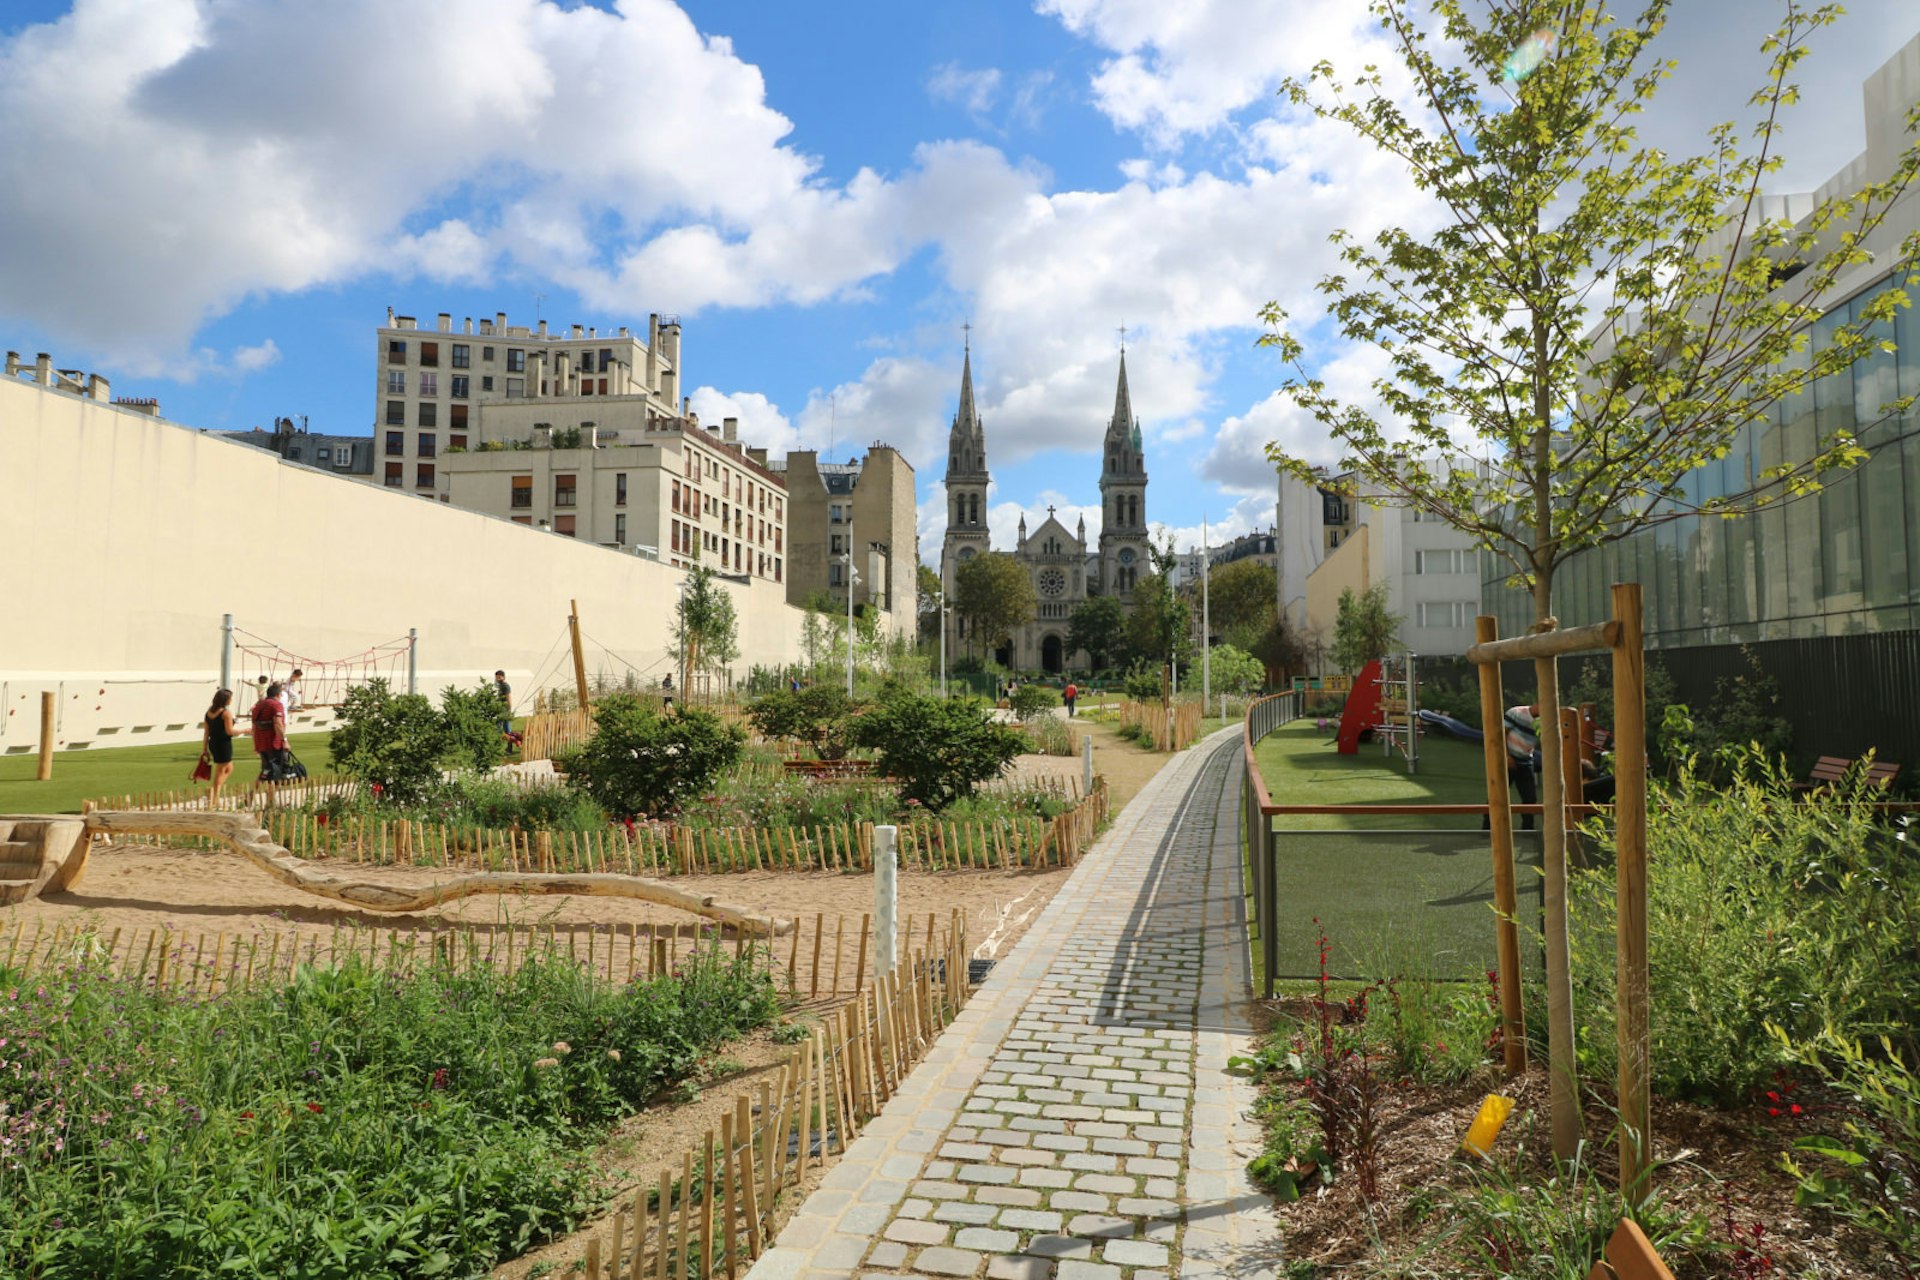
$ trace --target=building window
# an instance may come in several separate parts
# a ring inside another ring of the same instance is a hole
[[[450,394],[456,399],[465,399],[469,397],[470,391],[470,375],[452,375],[450,379]]]
[[[416,488],[432,488],[435,483],[435,467],[430,464],[418,464],[416,470]]]
[[[677,513],[682,509],[682,492],[680,480],[673,480],[672,485],[670,502],[671,510]]]
[[[490,375],[483,375],[481,382],[481,387],[483,392],[489,392],[494,390],[494,378]]]
[[[405,425],[405,401],[389,400],[386,405],[385,421],[387,425]]]
[[[1338,546],[1340,542],[1340,533],[1336,530],[1328,530],[1328,545],[1330,549]]]
[[[407,342],[403,340],[389,340],[387,346],[387,363],[405,365],[407,359]]]
[[[626,541],[626,514],[616,514],[614,521],[614,539],[616,543],[624,545]]]
[[[525,372],[526,358],[526,352],[522,349],[508,349],[507,354],[506,367],[508,372],[521,373]]]
[[[511,521],[517,524],[530,526],[533,518],[529,515],[511,516]]]
[[[1423,550],[1416,552],[1415,573],[1422,575],[1471,573],[1473,569],[1470,552],[1457,549]]]
[[[830,586],[838,586],[842,580],[842,565],[837,562],[831,562],[828,567],[828,580]]]
[[[510,507],[514,509],[530,509],[532,505],[532,475],[517,475],[510,478]]]
[[[1418,625],[1425,627],[1439,627],[1458,628],[1470,625],[1479,606],[1477,602],[1452,601],[1448,602],[1424,602],[1419,604],[1417,611]]]
[[[399,431],[388,431],[385,437],[385,451],[388,456],[404,456],[404,433]]]
[[[554,522],[554,532],[560,535],[570,537],[576,536],[576,516],[569,515],[556,515]]]
[[[492,363],[495,359],[495,348],[491,346],[484,346],[482,349],[482,360],[486,363]]]
[[[829,550],[831,555],[841,555],[846,551],[845,538],[839,534],[830,534],[830,543]]]
[[[776,556],[774,562],[774,580],[778,582],[783,580],[783,569],[782,560]]]
[[[385,464],[384,481],[386,487],[403,487],[403,464],[398,462],[389,462]]]
[[[428,428],[437,426],[437,404],[430,402],[424,402],[418,405],[418,426]]]
[[[430,433],[421,433],[418,437],[417,456],[421,458],[431,458],[435,456],[437,451],[436,442],[436,436]]]
[[[406,394],[406,373],[402,370],[389,370],[387,376],[387,394],[391,396],[402,396]]]
[[[469,418],[469,406],[462,404],[450,405],[450,415],[449,426],[455,430],[463,430],[467,427]]]
[[[610,369],[613,358],[613,350],[609,348],[602,348],[599,352],[598,368],[600,372],[606,372]]]
[[[421,373],[419,377],[419,395],[424,396],[437,396],[437,373]]]
[[[327,447],[322,447],[317,450],[316,456],[316,460],[320,462],[331,461],[331,450]]]
[[[465,450],[467,447],[467,435],[455,433],[450,436],[449,443],[450,449],[457,450]]]
[[[615,505],[626,505],[628,494],[628,473],[615,473]]]
[[[438,366],[438,342],[421,342],[420,347],[420,363],[423,368]]]
[[[505,383],[505,394],[508,399],[525,398],[525,380],[521,378],[506,378]]]
[[[471,349],[469,345],[454,344],[451,349],[451,364],[453,368],[464,369],[470,367],[470,353]]]
[[[577,492],[576,488],[577,476],[570,475],[555,475],[554,480],[554,507],[572,507],[576,505]]]

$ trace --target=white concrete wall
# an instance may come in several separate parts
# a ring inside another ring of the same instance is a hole
[[[421,690],[471,684],[501,667],[528,707],[536,686],[571,687],[565,631],[570,598],[579,600],[590,670],[626,671],[606,650],[657,678],[670,668],[668,628],[681,570],[284,462],[264,451],[77,396],[0,379],[0,752],[17,753],[37,746],[40,693],[58,692],[60,748],[192,739],[219,675],[222,613],[233,613],[236,625],[304,658],[343,659],[418,630]],[[740,615],[739,677],[750,668],[799,660],[801,620],[778,583],[727,584]],[[236,661],[235,682],[258,669]]]

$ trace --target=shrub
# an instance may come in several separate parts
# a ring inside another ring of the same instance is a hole
[[[330,736],[330,752],[336,767],[348,776],[379,787],[384,795],[398,803],[413,803],[425,798],[440,784],[442,759],[450,743],[445,718],[425,696],[393,693],[385,679],[376,679],[365,685],[349,689],[338,711],[339,723]],[[493,736],[500,738],[496,719]]]
[[[783,688],[764,693],[747,711],[757,731],[767,738],[783,738],[807,744],[818,758],[831,760],[843,757],[848,749],[850,725],[862,707],[835,684],[814,684],[795,691]]]
[[[1031,721],[1062,705],[1059,693],[1049,686],[1035,683],[1026,683],[1018,686],[1014,691],[1010,700],[1010,708],[1021,721]]]
[[[1264,664],[1251,655],[1231,645],[1223,645],[1212,647],[1207,674],[1212,692],[1240,695],[1244,696],[1256,692],[1264,685],[1266,672]]]
[[[484,773],[503,762],[506,754],[506,739],[499,724],[507,712],[491,684],[481,683],[475,689],[465,690],[449,686],[441,694],[441,712],[444,734],[441,758]]]
[[[585,743],[564,753],[555,763],[573,784],[618,818],[675,810],[686,796],[706,788],[716,775],[738,762],[745,749],[745,731],[706,712],[680,705],[663,715],[649,703],[621,693],[605,700],[594,712],[595,732]]]
[[[943,700],[916,694],[899,694],[881,702],[855,722],[855,742],[879,752],[878,771],[900,780],[901,797],[938,811],[973,792],[980,783],[998,776],[1022,750],[1026,740],[1016,729],[995,723],[975,701],[960,699]]]
[[[1058,717],[1043,716],[1023,723],[1021,727],[1026,736],[1031,753],[1056,756],[1071,756],[1076,754],[1073,735],[1067,723]]]
[[[1796,802],[1778,764],[1749,760],[1722,791],[1688,777],[1651,797],[1648,852],[1651,1061],[1653,1087],[1666,1096],[1725,1100],[1764,1086],[1785,1060],[1769,1024],[1800,1041],[1829,1027],[1857,1040],[1888,1036],[1909,1059],[1917,1049],[1912,1010],[1920,1004],[1920,957],[1911,940],[1920,934],[1920,867],[1897,832],[1879,823],[1871,804],[1879,795],[1864,782]],[[1615,960],[1614,871],[1607,866],[1574,873],[1568,886],[1583,1074],[1608,1079],[1617,1060],[1613,1016]],[[1604,834],[1598,840],[1601,864],[1611,863],[1612,850]]]
[[[1123,692],[1128,699],[1140,702],[1159,702],[1163,694],[1161,670],[1141,665],[1128,669],[1123,681]]]

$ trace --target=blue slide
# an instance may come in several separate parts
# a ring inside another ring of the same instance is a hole
[[[1484,741],[1483,732],[1452,717],[1429,710],[1421,710],[1417,713],[1420,721],[1425,725],[1451,737],[1478,744]]]

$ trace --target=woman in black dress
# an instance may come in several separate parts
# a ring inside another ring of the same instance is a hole
[[[211,791],[208,808],[217,808],[222,786],[230,776],[234,767],[233,740],[236,735],[236,727],[231,710],[232,690],[222,688],[214,695],[211,705],[203,717],[203,750],[212,763]]]

